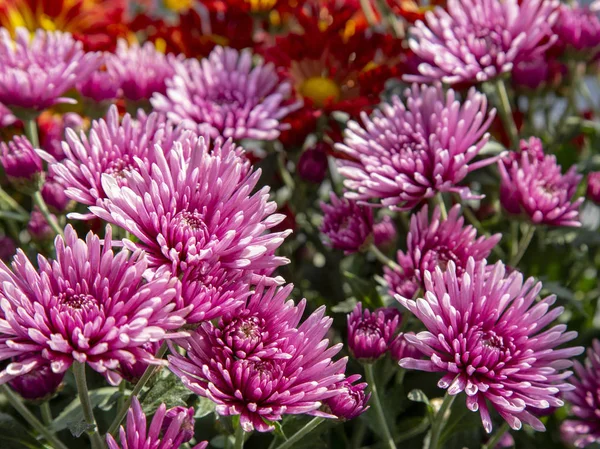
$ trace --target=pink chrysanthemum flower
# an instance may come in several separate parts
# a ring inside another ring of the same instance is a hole
[[[385,104],[369,118],[366,113],[362,114],[363,125],[349,121],[343,144],[337,144],[336,148],[348,155],[353,160],[339,160],[340,173],[346,177],[345,186],[353,191],[345,194],[347,198],[366,202],[375,200],[394,209],[408,210],[439,192],[457,192],[465,196],[470,195],[469,188],[457,186],[469,172],[493,163],[497,158],[489,158],[472,163],[489,138],[486,131],[496,113],[493,109],[488,115],[486,96],[471,89],[462,105],[453,89],[445,93],[440,86],[415,85],[405,93],[407,98],[405,106],[398,97],[394,97],[391,104]]]
[[[36,154],[34,148],[27,138],[16,135],[13,140],[7,143],[0,141],[0,164],[3,166],[6,176],[16,189],[24,192],[30,194],[39,190],[43,182],[43,162],[40,157]]]
[[[85,241],[79,239],[71,226],[66,226],[64,239],[59,236],[55,240],[56,260],[52,261],[38,255],[39,270],[35,268],[21,250],[15,257],[11,270],[0,262],[0,360],[18,357],[19,361],[12,361],[0,373],[0,384],[40,367],[40,360],[48,360],[54,373],[64,373],[74,361],[87,364],[114,384],[121,380],[117,372],[120,362],[133,363],[138,360],[154,363],[154,356],[142,348],[143,343],[164,339],[168,330],[179,328],[185,321],[179,316],[171,312],[175,306],[174,300],[179,293],[177,279],[162,277],[146,282],[143,277],[147,264],[141,250],[131,255],[125,249],[115,255],[112,250],[111,230],[108,226],[103,247],[98,236],[89,233]]]
[[[37,368],[13,379],[8,382],[9,386],[25,399],[32,401],[44,401],[50,399],[60,387],[66,373],[54,373],[52,370],[48,361],[40,358]]]
[[[27,111],[31,113],[44,110],[57,103],[71,101],[60,96],[75,86],[76,82],[84,79],[100,65],[100,54],[84,52],[82,43],[74,40],[70,34],[57,31],[46,31],[38,29],[32,37],[26,28],[17,28],[16,33],[16,40],[13,40],[8,30],[1,27],[0,32],[0,88],[0,102],[14,111]]]
[[[136,246],[145,250],[152,266],[168,265],[174,273],[184,272],[194,266],[210,267],[218,263],[225,270],[236,270],[251,274],[268,274],[277,267],[288,262],[286,258],[274,256],[274,252],[291,231],[265,233],[284,219],[283,215],[275,213],[277,205],[269,200],[269,188],[265,187],[252,194],[260,175],[260,170],[252,172],[249,163],[242,158],[243,150],[229,141],[223,144],[220,140],[210,144],[200,137],[174,143],[173,149],[166,153],[159,145],[149,151],[153,162],[150,167],[137,158],[138,171],[125,173],[126,185],[107,173],[103,175],[102,186],[108,199],[89,209],[100,218],[123,227],[139,240]]]
[[[573,166],[563,175],[554,155],[544,155],[537,150],[532,153],[531,148],[541,148],[541,140],[532,137],[528,142],[521,142],[521,153],[512,153],[497,163],[501,175],[500,198],[501,203],[508,212],[514,214],[522,214],[529,218],[534,224],[541,224],[553,226],[581,226],[578,208],[585,198],[580,198],[573,201],[578,185],[582,178]]]
[[[600,444],[600,341],[595,340],[592,347],[587,350],[588,357],[584,365],[576,361],[575,366],[576,376],[569,380],[575,389],[565,394],[565,399],[572,404],[571,413],[576,419],[564,421],[561,427],[562,438],[569,443],[581,448],[596,443]]]
[[[576,50],[592,50],[586,56],[593,56],[595,52],[593,50],[597,50],[600,45],[600,20],[595,12],[591,11],[589,7],[583,7],[576,2],[573,4],[562,4],[559,9],[559,14],[558,19],[553,29],[558,37],[558,45],[571,47]]]
[[[427,206],[423,207],[419,212],[411,217],[410,228],[407,237],[407,252],[397,251],[397,261],[402,271],[384,267],[384,275],[392,295],[397,293],[403,296],[411,298],[423,284],[425,271],[434,271],[437,266],[445,269],[449,261],[453,261],[459,274],[464,270],[470,257],[477,261],[486,259],[495,245],[501,240],[501,234],[496,234],[488,238],[481,236],[477,238],[477,230],[472,225],[464,226],[464,219],[460,213],[461,209],[459,205],[455,205],[450,211],[446,220],[441,220],[440,210],[436,206],[430,221]]]
[[[138,101],[150,99],[154,93],[166,93],[167,81],[173,77],[183,60],[171,54],[166,55],[158,51],[152,42],[146,42],[141,46],[137,43],[129,45],[126,41],[121,39],[117,44],[117,48],[114,54],[107,57],[106,65],[109,71],[116,74],[119,80],[120,87],[123,95],[127,100]]]
[[[167,410],[165,404],[160,405],[148,427],[146,418],[138,399],[134,395],[132,403],[127,415],[126,430],[121,425],[120,432],[120,444],[109,433],[106,438],[109,449],[177,449],[186,442],[190,432],[193,434],[194,430],[193,408],[189,409],[178,407]],[[191,449],[205,449],[209,442],[201,442]]]
[[[558,2],[554,0],[448,0],[447,9],[438,7],[433,11],[427,12],[425,18],[426,23],[418,20],[411,31],[410,47],[422,61],[418,68],[420,75],[405,77],[410,80],[422,82],[441,81],[448,84],[480,82],[486,81],[511,71],[516,61],[526,59],[531,60],[541,55],[554,41],[551,28],[557,17],[556,10]]]
[[[107,61],[114,57],[114,54],[104,53],[101,61],[105,66],[99,68],[93,72],[84,80],[77,83],[77,88],[81,95],[97,102],[101,102],[114,99],[118,97],[121,84],[120,76],[114,68],[106,66]]]
[[[325,400],[324,403],[331,413],[341,420],[351,420],[357,417],[369,409],[368,403],[371,393],[366,394],[365,391],[368,385],[366,382],[355,384],[360,379],[360,375],[352,375],[336,385],[341,390],[338,394]]]
[[[588,199],[589,199],[597,204],[600,204],[600,172],[589,172],[587,179],[588,183],[587,184],[587,195]]]
[[[373,241],[373,216],[372,209],[363,205],[359,205],[356,201],[345,198],[338,198],[333,191],[330,195],[330,204],[322,202],[320,206],[324,214],[323,221],[320,230],[327,238],[327,244],[333,248],[344,250],[345,254],[349,254],[360,251],[367,248]]]
[[[81,130],[79,137],[76,132],[68,127],[65,131],[65,141],[61,144],[65,158],[59,161],[47,153],[40,153],[49,163],[49,170],[53,173],[55,181],[63,186],[68,197],[84,205],[95,205],[98,201],[107,197],[102,185],[102,175],[106,173],[112,176],[119,185],[127,185],[126,171],[138,170],[136,158],[149,168],[152,161],[154,145],[159,145],[167,151],[172,147],[174,141],[191,136],[190,132],[173,126],[157,113],[153,113],[147,116],[140,110],[136,121],[128,113],[120,121],[117,107],[112,105],[105,119],[93,121],[89,135]],[[92,214],[74,216],[80,218],[91,218]]]
[[[399,362],[401,359],[409,357],[412,358],[421,358],[421,352],[413,345],[407,341],[406,336],[407,334],[413,339],[415,334],[411,332],[407,333],[399,333],[389,346],[389,353],[392,359],[393,360]]]
[[[559,393],[573,389],[565,379],[573,373],[564,370],[573,364],[568,359],[581,353],[582,347],[556,348],[576,338],[577,332],[567,332],[564,323],[543,330],[563,312],[563,307],[551,308],[557,298],[553,295],[537,301],[542,285],[530,278],[523,282],[523,275],[515,270],[507,276],[502,261],[488,268],[485,261],[477,262],[471,257],[462,276],[457,275],[456,266],[451,260],[445,272],[438,266],[434,273],[425,272],[425,296],[414,301],[396,294],[399,302],[423,322],[427,330],[414,336],[405,333],[406,340],[418,348],[427,359],[404,358],[399,363],[403,368],[445,373],[437,385],[453,396],[465,391],[467,407],[472,411],[479,411],[485,430],[490,434],[492,426],[488,403],[515,429],[520,429],[523,421],[539,431],[546,430],[541,421],[532,413],[532,409],[545,409],[564,405]]]
[[[362,305],[359,301],[355,308],[347,317],[347,337],[349,350],[356,359],[364,361],[373,361],[377,359],[387,352],[392,341],[393,340],[401,318],[399,311],[391,308],[386,308],[378,309],[372,312],[366,309],[363,312]]]
[[[177,123],[184,121],[197,126],[200,134],[206,134],[213,138],[220,136],[227,138],[241,139],[246,138],[266,140],[272,140],[278,137],[283,126],[279,121],[289,113],[297,108],[296,104],[285,104],[292,88],[289,83],[280,81],[273,64],[252,65],[252,53],[248,50],[239,51],[232,48],[216,47],[209,56],[201,61],[193,59],[178,67],[176,76],[167,82],[167,91],[165,95],[156,95],[150,100],[155,110],[166,113],[169,118]]]
[[[393,220],[389,215],[383,215],[380,221],[374,224],[373,227],[374,244],[377,246],[387,246],[393,243],[397,236],[397,230]]]
[[[7,127],[13,124],[17,121],[17,119],[14,115],[7,107],[0,103],[0,128],[5,127]]]
[[[262,432],[274,430],[274,426],[268,422],[281,420],[284,414],[307,414],[317,416],[334,417],[319,410],[323,401],[339,393],[337,383],[343,381],[346,358],[333,362],[331,358],[341,350],[341,344],[329,347],[328,340],[323,340],[331,325],[332,319],[324,316],[324,307],[319,308],[300,325],[300,319],[305,306],[304,299],[297,307],[292,300],[286,300],[293,287],[289,285],[280,289],[273,287],[265,291],[261,285],[238,313],[224,316],[216,326],[207,321],[189,338],[177,341],[186,349],[186,357],[175,353],[169,356],[170,368],[182,381],[185,386],[194,392],[210,399],[217,404],[216,412],[222,415],[239,415],[242,428],[246,431],[258,430]]]

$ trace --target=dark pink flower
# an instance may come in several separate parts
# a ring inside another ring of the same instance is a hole
[[[421,352],[413,345],[406,340],[406,335],[410,335],[410,338],[414,338],[414,333],[411,332],[407,333],[401,333],[396,336],[389,346],[389,350],[391,358],[395,361],[399,361],[404,358],[410,357],[411,358],[421,358]]]
[[[117,442],[109,433],[106,438],[109,449],[179,449],[181,445],[189,441],[190,431],[193,436],[193,408],[188,409],[177,407],[167,411],[165,404],[161,404],[155,413],[149,426],[147,426],[147,420],[137,397],[133,396],[132,403],[127,415],[126,428],[120,427],[120,442]],[[209,443],[201,442],[191,449],[205,449]]]
[[[397,251],[397,261],[402,270],[394,270],[384,266],[384,275],[392,295],[396,293],[411,298],[423,284],[425,271],[434,271],[437,266],[445,269],[449,261],[453,261],[460,274],[465,267],[470,256],[477,261],[487,258],[493,248],[501,240],[501,234],[496,234],[488,238],[481,236],[477,238],[477,230],[471,225],[465,226],[464,219],[460,214],[461,210],[460,205],[455,205],[450,211],[446,220],[441,220],[440,210],[436,207],[430,220],[427,206],[423,207],[417,214],[412,215],[409,232],[407,236],[407,252]]]
[[[565,394],[565,398],[571,405],[571,413],[575,418],[564,421],[561,427],[561,433],[565,441],[578,447],[582,448],[595,443],[600,444],[600,341],[594,340],[592,347],[588,349],[585,364],[575,362],[576,375],[569,380],[575,388]]]
[[[260,284],[244,306],[234,314],[226,314],[216,325],[205,321],[191,337],[176,341],[186,349],[185,357],[174,352],[169,356],[170,368],[190,390],[217,403],[216,411],[221,415],[239,415],[242,428],[246,431],[258,430],[262,432],[274,430],[273,421],[280,421],[285,414],[306,414],[330,418],[334,416],[320,411],[323,401],[339,393],[338,383],[344,379],[346,358],[333,362],[331,358],[341,350],[341,344],[329,347],[328,340],[324,339],[333,321],[324,315],[324,306],[318,309],[300,324],[301,316],[305,306],[304,299],[297,307],[292,300],[286,300],[293,286],[289,285],[278,290],[274,286],[266,290]]]
[[[323,220],[320,230],[327,238],[327,244],[333,248],[344,250],[345,254],[357,252],[367,248],[373,241],[373,215],[372,210],[368,207],[359,205],[356,201],[345,198],[338,198],[332,191],[330,194],[330,205],[321,201],[321,209],[324,214]]]
[[[325,400],[324,403],[328,408],[331,413],[341,420],[351,420],[357,417],[369,409],[368,403],[371,393],[365,394],[368,384],[364,382],[363,383],[353,384],[360,379],[360,375],[352,375],[338,383],[336,387],[340,390],[338,394]]]
[[[314,146],[303,151],[298,161],[297,168],[298,175],[305,180],[314,183],[319,184],[326,178],[328,167],[328,160],[326,150],[327,144],[321,142]]]
[[[346,179],[343,184],[352,191],[344,193],[347,198],[365,202],[374,201],[394,209],[408,210],[439,192],[455,192],[467,197],[472,196],[468,188],[457,185],[472,171],[493,163],[498,159],[493,157],[472,162],[490,138],[486,132],[495,114],[494,109],[488,114],[486,97],[474,89],[470,90],[462,105],[453,89],[444,92],[441,86],[415,85],[406,90],[406,105],[397,97],[393,97],[391,104],[385,104],[369,118],[366,113],[361,114],[363,125],[353,121],[348,123],[343,144],[337,144],[336,148],[349,156],[349,160],[339,160],[340,172]]]
[[[9,180],[17,189],[26,193],[32,193],[38,191],[41,186],[43,178],[43,167],[41,158],[35,152],[31,143],[23,136],[16,135],[9,143],[0,142],[0,161]]]
[[[362,361],[372,362],[386,353],[395,336],[396,331],[400,322],[401,316],[398,310],[390,308],[384,308],[378,309],[372,312],[367,309],[363,310],[360,301],[351,313],[347,317],[347,323],[348,329],[347,333],[348,345],[350,351],[355,358]]]
[[[54,238],[56,234],[44,216],[40,211],[36,205],[31,212],[27,226],[27,230],[32,239],[37,242],[45,243],[49,242]],[[51,217],[56,221],[57,219],[55,215],[51,214]]]
[[[395,240],[397,236],[397,232],[396,227],[392,218],[388,215],[383,215],[380,221],[374,224],[373,227],[374,244],[377,246],[386,246],[390,244]]]
[[[168,330],[178,328],[184,324],[183,318],[172,312],[175,299],[179,293],[177,279],[166,276],[147,281],[143,278],[148,265],[141,250],[131,255],[125,250],[113,254],[111,230],[108,226],[103,247],[98,236],[89,233],[85,241],[79,239],[70,224],[65,230],[65,237],[56,236],[56,260],[48,260],[39,254],[37,270],[20,249],[15,257],[11,269],[0,262],[0,361],[18,357],[19,361],[12,360],[0,373],[0,384],[40,367],[43,360],[49,362],[53,373],[64,373],[74,361],[87,364],[114,384],[120,381],[118,370],[121,361],[132,364],[139,360],[156,364],[153,355],[143,348],[144,344],[165,339]]]
[[[600,20],[595,12],[594,12],[587,6],[580,6],[577,1],[572,4],[562,4],[559,9],[558,19],[553,29],[558,38],[557,44],[581,51],[586,50],[589,52],[584,56],[592,58],[600,45]]]
[[[425,272],[425,297],[414,300],[396,295],[399,302],[423,322],[427,330],[413,336],[405,334],[407,341],[419,349],[426,359],[404,358],[399,363],[403,368],[444,373],[438,385],[452,395],[466,392],[466,405],[472,411],[479,411],[485,429],[489,434],[492,429],[489,405],[516,431],[525,423],[540,431],[545,430],[544,424],[532,413],[532,408],[545,409],[564,405],[559,394],[574,388],[564,380],[573,373],[564,370],[573,364],[569,359],[581,353],[584,348],[578,347],[557,348],[577,337],[577,332],[567,331],[567,326],[561,323],[545,330],[564,311],[563,307],[551,307],[557,299],[554,295],[538,300],[542,285],[530,278],[523,282],[523,275],[515,270],[508,276],[501,261],[489,269],[485,261],[476,262],[470,257],[463,275],[458,275],[455,263],[451,260],[446,271],[438,267],[432,272]]]
[[[600,172],[592,172],[588,174],[587,182],[588,180],[587,187],[587,197],[595,203],[600,204]]]
[[[46,400],[53,396],[60,386],[64,377],[65,373],[54,373],[50,367],[50,363],[46,360],[40,360],[37,368],[13,379],[8,382],[9,386],[25,399],[35,401],[41,401]]]

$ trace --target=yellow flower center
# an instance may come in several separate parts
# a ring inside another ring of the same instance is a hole
[[[277,1],[278,0],[246,0],[246,3],[249,3],[252,12],[259,12],[270,11],[276,5]]]
[[[299,89],[300,94],[304,97],[311,99],[317,107],[323,107],[328,102],[335,102],[339,100],[341,93],[340,87],[332,80],[330,78],[315,76],[307,79],[303,82]]]
[[[180,12],[185,11],[191,8],[192,6],[193,0],[163,0],[164,6],[168,9],[176,12]]]

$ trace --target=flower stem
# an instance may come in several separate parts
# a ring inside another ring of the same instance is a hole
[[[399,435],[395,442],[398,443],[411,439],[416,436],[424,432],[429,428],[430,424],[430,420],[426,417],[423,421],[414,427]]]
[[[36,119],[30,119],[24,121],[24,127],[25,133],[28,139],[34,148],[39,148],[39,139],[38,134],[37,123]]]
[[[79,397],[83,412],[84,419],[90,428],[87,433],[91,441],[92,449],[100,449],[104,448],[104,443],[98,431],[98,429],[93,412],[93,408],[90,399],[88,391],[85,370],[85,363],[74,362],[73,367],[73,372],[76,382]]]
[[[49,404],[49,401],[44,401],[40,406],[41,416],[42,414],[42,419],[45,425],[49,427],[52,423],[53,419],[51,411]]]
[[[35,192],[32,197],[34,203],[39,209],[45,219],[55,233],[64,237],[63,231],[60,227],[55,219],[50,213],[46,204],[42,196],[40,191]]]
[[[108,432],[114,436],[116,433],[121,423],[125,417],[131,404],[133,397],[138,395],[158,368],[158,365],[148,365],[144,373],[135,386],[129,398],[125,401],[123,406],[109,427]],[[167,345],[164,341],[154,357],[157,359],[161,359],[167,351]]]
[[[385,441],[385,446],[391,449],[397,449],[386,421],[385,415],[377,390],[374,373],[373,366],[372,364],[365,364],[364,366],[367,383],[369,384],[372,393],[371,398],[377,419],[383,432]]]
[[[11,405],[29,424],[51,444],[54,449],[68,449],[66,445],[59,440],[48,428],[33,415],[25,405],[19,396],[12,391],[7,385],[1,385],[0,389]]]
[[[518,249],[516,253],[511,259],[509,263],[510,267],[516,268],[516,267],[524,255],[531,242],[536,230],[536,226],[529,224],[527,229],[525,233],[521,239],[518,245]]]
[[[512,150],[518,150],[519,146],[519,139],[518,130],[512,114],[512,111],[505,84],[502,78],[497,78],[494,84],[498,96],[499,104],[498,102],[500,116],[503,122],[505,129],[509,136],[512,146]]]
[[[16,211],[20,214],[24,216],[29,216],[29,213],[3,189],[0,186],[0,201],[2,201],[6,203],[9,207]]]
[[[477,230],[479,234],[485,236],[489,238],[491,235],[483,226],[469,207],[463,204],[462,212],[470,224]],[[497,255],[499,259],[504,259],[505,255],[504,252],[499,245],[495,245],[491,250]]]
[[[397,263],[390,259],[383,253],[373,244],[369,245],[369,249],[382,264],[386,265],[393,270],[402,273],[403,271],[401,267]]]
[[[482,449],[494,449],[504,435],[508,432],[510,428],[507,422],[504,422],[502,425],[496,432],[488,441],[487,443],[482,446]]]
[[[369,27],[376,25],[377,21],[377,19],[374,11],[371,4],[370,0],[360,0],[360,4],[363,12],[364,14]]]
[[[241,425],[238,425],[238,426],[235,432],[235,440],[234,449],[243,449],[244,444],[245,440],[245,433]]]
[[[438,192],[434,198],[436,204],[439,206],[441,217],[444,220],[446,220],[448,216],[446,206],[441,192]]]
[[[319,417],[315,417],[299,430],[288,439],[275,449],[288,449],[307,435],[319,426],[326,419]]]
[[[450,395],[446,392],[443,402],[432,423],[430,440],[429,445],[429,449],[438,449],[440,437],[445,423],[445,417],[446,413],[450,408],[456,396]]]

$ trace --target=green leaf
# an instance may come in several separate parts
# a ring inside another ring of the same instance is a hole
[[[344,276],[350,287],[353,295],[356,300],[362,302],[364,307],[371,308],[376,308],[383,307],[384,304],[377,290],[375,283],[364,280],[354,274],[344,270]]]
[[[357,302],[356,298],[352,297],[345,300],[335,305],[331,308],[332,312],[337,313],[342,313],[346,314],[352,312],[352,311],[355,307],[357,303]]]
[[[43,449],[43,447],[29,432],[29,431],[10,415],[4,413],[0,413],[0,440],[2,449]]]
[[[73,423],[68,423],[68,428],[73,436],[77,438],[79,438],[81,435],[89,430],[94,430],[95,426],[91,424],[88,424],[85,420],[81,420],[81,421]]]
[[[52,424],[52,428],[56,432],[69,428],[78,426],[84,420],[83,416],[83,412],[79,398],[77,397],[55,418]],[[104,387],[102,388],[89,391],[90,400],[93,408],[98,407],[106,407],[107,404],[118,390],[116,387]]]
[[[195,413],[194,418],[198,419],[208,415],[214,412],[216,407],[214,402],[209,399],[200,396],[196,399],[195,406]]]
[[[163,402],[168,409],[177,406],[187,406],[186,400],[193,393],[184,386],[178,377],[166,370],[164,376],[152,386],[142,401],[142,408],[145,414],[153,414]]]

